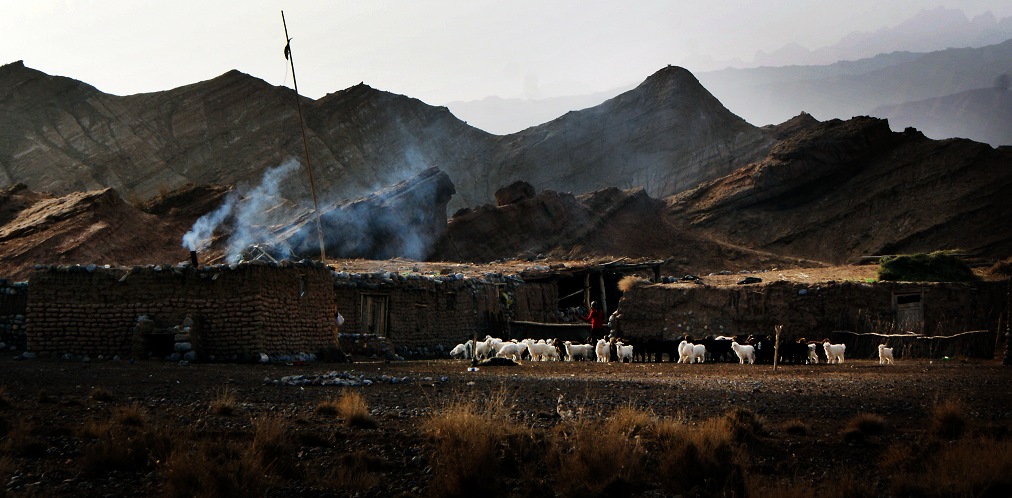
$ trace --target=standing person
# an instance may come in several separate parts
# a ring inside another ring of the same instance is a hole
[[[596,301],[592,301],[590,310],[586,316],[577,316],[581,320],[590,323],[592,338],[596,340],[602,338],[607,339],[606,335],[606,326],[604,314],[600,307]]]

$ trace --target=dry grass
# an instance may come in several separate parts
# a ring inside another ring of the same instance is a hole
[[[620,291],[624,293],[627,292],[633,288],[638,285],[646,284],[650,284],[649,280],[639,277],[630,275],[622,278],[618,283],[618,287]]]
[[[948,440],[959,439],[965,432],[968,426],[966,410],[962,402],[955,400],[947,400],[940,403],[936,403],[931,414],[931,432],[937,437]]]
[[[886,419],[880,415],[868,413],[860,413],[849,420],[842,432],[844,440],[848,442],[856,442],[864,440],[867,436],[880,435],[886,431],[887,425]]]
[[[210,403],[210,411],[214,414],[224,416],[230,416],[235,414],[238,409],[238,402],[235,394],[227,386],[222,389]]]
[[[610,494],[608,490],[627,487],[632,483],[640,481],[646,461],[646,452],[638,435],[655,424],[655,416],[627,405],[618,409],[611,416],[603,421],[580,417],[558,426],[551,441],[551,448],[547,455],[548,463],[554,475],[561,476],[556,482],[555,489],[562,496],[586,496]]]
[[[144,407],[137,403],[133,403],[129,405],[116,407],[113,411],[113,416],[115,421],[120,424],[128,425],[138,427],[144,426],[148,422],[149,418],[147,411]]]
[[[103,402],[111,402],[115,401],[114,395],[109,391],[103,388],[99,387],[94,387],[89,394],[89,398],[94,401]]]
[[[169,497],[220,496],[262,496],[266,494],[269,482],[268,475],[269,469],[265,468],[260,460],[242,456],[250,453],[246,447],[233,441],[207,441],[191,444],[173,453],[165,463],[162,474],[164,494]]]
[[[28,418],[19,418],[9,425],[5,436],[0,443],[0,454],[26,458],[38,458],[44,456],[49,445],[44,441],[35,436],[35,426]]]
[[[326,398],[318,403],[313,411],[318,415],[328,417],[336,417],[339,412],[339,407],[338,400],[331,398]]]
[[[961,440],[951,444],[940,444],[935,451],[921,455],[924,459],[916,463],[919,470],[898,475],[893,479],[891,489],[893,495],[899,497],[1001,497],[1012,496],[1012,475],[1009,471],[1012,467],[1012,441],[998,441],[990,439],[978,439],[974,440]]]
[[[376,427],[377,423],[372,416],[364,399],[360,393],[353,391],[345,391],[337,402],[336,410],[339,416],[351,427],[370,428]]]
[[[500,493],[498,471],[501,466],[499,455],[500,446],[507,443],[518,428],[513,423],[510,414],[512,406],[506,402],[511,398],[503,388],[478,398],[483,401],[475,401],[458,398],[450,401],[422,423],[422,430],[428,437],[432,445],[431,464],[434,476],[429,492],[436,496],[496,496]]]
[[[79,430],[80,437],[93,440],[82,449],[81,466],[84,474],[90,476],[104,475],[112,471],[138,471],[152,468],[159,462],[165,461],[172,452],[175,436],[171,431],[158,427],[149,427],[147,423],[147,414],[143,409],[135,406],[119,407],[107,420],[94,420],[86,422]]]
[[[799,436],[806,435],[811,433],[811,426],[799,419],[792,419],[779,424],[779,429],[785,433],[790,435]]]
[[[656,429],[660,452],[658,473],[662,485],[668,492],[678,494],[717,496],[744,496],[744,466],[747,460],[741,448],[732,437],[733,431],[729,423],[741,416],[730,413],[722,417],[709,419],[696,425],[690,425],[680,420],[664,420]]]
[[[876,484],[853,474],[845,472],[840,475],[821,482],[817,485],[792,479],[785,479],[775,480],[767,478],[748,478],[749,497],[756,498],[809,498],[815,496],[822,498],[873,498],[881,496]]]

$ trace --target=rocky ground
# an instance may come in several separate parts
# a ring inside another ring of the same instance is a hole
[[[491,398],[505,399],[500,424],[549,433],[574,420],[559,416],[559,411],[584,420],[605,420],[620,408],[633,407],[659,418],[678,418],[693,426],[741,407],[757,415],[762,424],[745,448],[744,474],[754,497],[759,483],[787,479],[804,489],[823,490],[826,476],[857,476],[877,494],[886,491],[893,476],[883,463],[893,446],[906,446],[932,437],[932,412],[940,403],[954,402],[962,408],[968,425],[963,439],[978,436],[1006,442],[1012,428],[1012,369],[996,361],[899,359],[895,366],[880,366],[875,359],[850,359],[843,365],[784,366],[721,364],[524,363],[514,367],[484,367],[469,372],[469,363],[445,359],[390,362],[362,359],[351,364],[177,364],[165,362],[16,360],[0,359],[0,435],[0,496],[107,496],[146,495],[229,494],[239,491],[275,496],[428,496],[446,493],[433,470],[434,442],[422,429],[423,423],[460,401],[481,405]],[[244,453],[264,452],[265,420],[275,423],[274,461],[257,482],[236,482]],[[349,392],[361,394],[372,419],[355,425],[318,407]],[[556,481],[547,470],[527,469],[525,475],[543,475],[539,485],[533,487],[518,479],[497,480],[498,495],[553,496]],[[191,484],[202,474],[180,463],[178,456],[187,455],[201,467],[226,466],[233,482],[212,486]],[[847,426],[859,414],[877,414],[885,420],[882,430],[854,436]],[[363,385],[348,387],[307,383],[333,370]],[[635,495],[668,496],[673,494],[659,486],[631,486]],[[219,409],[223,398],[231,398],[232,411]],[[606,495],[630,495],[610,487]]]

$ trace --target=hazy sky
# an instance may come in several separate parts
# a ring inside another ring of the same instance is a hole
[[[592,93],[640,81],[667,64],[680,65],[695,71],[714,70],[734,59],[751,61],[758,50],[770,52],[794,41],[810,50],[833,44],[848,33],[893,26],[924,10],[943,6],[962,10],[971,18],[988,10],[999,18],[1012,16],[1012,0],[644,0],[605,1],[587,0],[478,0],[416,1],[360,0],[239,1],[193,0],[0,0],[5,21],[0,49],[0,65],[23,59],[28,67],[84,81],[105,92],[120,95],[164,90],[209,79],[235,68],[276,85],[292,85],[291,73],[282,53],[285,40],[280,12],[284,10],[293,47],[300,93],[315,99],[363,81],[376,88],[413,97],[434,105],[489,96],[535,98]]]

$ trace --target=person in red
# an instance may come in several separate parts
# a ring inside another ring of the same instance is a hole
[[[587,316],[577,316],[583,321],[590,323],[591,327],[592,339],[606,338],[606,323],[604,314],[600,307],[596,301],[592,301],[590,306],[591,308]]]

